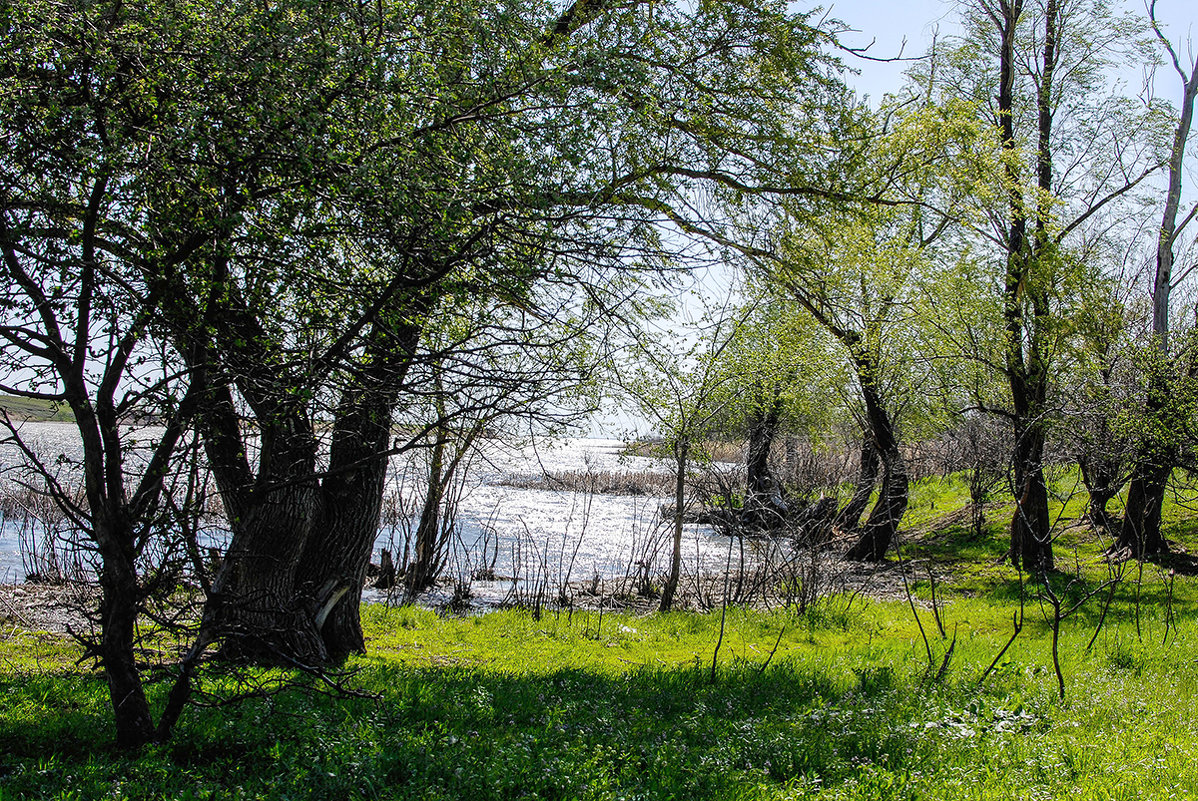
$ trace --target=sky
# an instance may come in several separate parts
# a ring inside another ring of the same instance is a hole
[[[875,0],[837,0],[821,3],[830,17],[843,21],[854,31],[842,37],[845,44],[852,47],[869,47],[868,54],[874,58],[915,57],[926,52],[938,28],[942,36],[954,33],[958,3],[953,0],[898,0],[888,3]],[[860,92],[878,100],[885,93],[897,90],[902,84],[903,72],[908,65],[899,62],[883,63],[848,57],[846,63],[861,74],[849,77],[849,81]],[[1186,35],[1188,31],[1198,47],[1198,3],[1194,0],[1157,0],[1157,15],[1176,47],[1181,44],[1181,54],[1184,62]],[[1157,75],[1157,93],[1177,103],[1180,99],[1180,85],[1175,73],[1170,70]],[[1122,4],[1124,8],[1143,11],[1146,6],[1133,0]],[[818,4],[804,1],[794,3],[792,9],[810,8]]]

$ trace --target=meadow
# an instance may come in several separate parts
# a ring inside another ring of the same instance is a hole
[[[491,799],[879,799],[1178,798],[1198,795],[1198,636],[1194,624],[1198,593],[1193,577],[1156,564],[1110,564],[1101,557],[1102,539],[1082,525],[1061,525],[1057,569],[1045,588],[1000,561],[1004,542],[995,530],[978,541],[964,525],[917,527],[885,570],[905,570],[910,596],[882,599],[858,592],[829,595],[804,609],[744,609],[638,614],[575,608],[540,613],[512,609],[459,618],[420,608],[367,607],[368,652],[327,676],[209,666],[203,677],[202,705],[188,710],[172,740],[129,755],[114,748],[103,680],[63,636],[26,631],[7,622],[0,650],[0,798]],[[953,483],[934,480],[918,490],[912,518],[944,508]],[[1187,529],[1189,513],[1176,504],[1169,509],[1173,536]]]

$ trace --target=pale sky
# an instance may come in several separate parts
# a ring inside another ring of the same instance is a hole
[[[829,16],[843,21],[856,31],[842,37],[846,45],[863,48],[873,42],[868,52],[872,57],[918,56],[926,52],[938,26],[942,36],[955,32],[957,0],[899,0],[890,3],[867,0],[839,0],[816,3],[800,0],[791,6],[800,9],[821,5]],[[879,63],[848,57],[845,62],[861,72],[859,76],[849,76],[849,82],[861,92],[878,100],[884,93],[894,91],[901,87],[903,72],[908,65],[901,63]],[[1193,0],[1157,0],[1157,17],[1185,60],[1187,31],[1198,46],[1198,3]],[[1177,103],[1180,99],[1180,83],[1172,69],[1157,74],[1157,93]],[[1122,7],[1144,11],[1145,5],[1137,0],[1129,0]]]

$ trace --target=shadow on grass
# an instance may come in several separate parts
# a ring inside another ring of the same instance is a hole
[[[450,798],[725,797],[734,790],[759,784],[827,786],[872,769],[880,776],[903,771],[917,743],[910,720],[917,710],[887,665],[850,672],[842,683],[784,662],[763,671],[746,663],[723,670],[712,684],[706,666],[634,670],[619,676],[570,669],[542,675],[518,675],[457,668],[428,670],[372,665],[359,677],[365,686],[382,694],[378,702],[293,693],[219,709],[192,710],[173,741],[131,757],[112,750],[102,707],[104,689],[97,679],[69,690],[84,702],[74,709],[62,708],[56,678],[32,676],[3,679],[0,692],[26,715],[0,717],[0,795],[57,796],[199,797],[238,790],[248,797],[335,798]]]

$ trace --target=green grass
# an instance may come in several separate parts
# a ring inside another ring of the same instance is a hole
[[[64,404],[58,404],[53,402],[7,395],[0,395],[0,410],[4,411],[15,421],[46,422],[70,422],[75,419],[69,408]]]
[[[1049,626],[1036,603],[1028,603],[1026,628],[984,684],[978,678],[1007,639],[1016,602],[1000,598],[957,598],[941,614],[958,641],[944,677],[929,676],[926,652],[906,603],[832,599],[805,616],[731,609],[715,682],[710,681],[710,660],[719,630],[719,614],[623,615],[588,613],[534,616],[512,611],[448,620],[426,610],[369,608],[370,655],[349,662],[349,685],[378,694],[378,699],[332,698],[299,688],[221,708],[190,710],[173,741],[130,757],[113,749],[103,684],[95,673],[73,667],[66,642],[40,642],[41,663],[27,660],[29,641],[5,640],[0,652],[0,798],[454,798],[473,799],[762,798],[883,799],[1163,798],[1198,793],[1198,723],[1191,714],[1198,692],[1198,634],[1191,623],[1198,596],[1188,579],[1175,588],[1181,626],[1164,645],[1161,609],[1144,607],[1136,636],[1133,586],[1121,587],[1106,626],[1089,652],[1094,616],[1070,619],[1061,645],[1068,695],[1060,701],[1051,662]],[[933,663],[937,670],[949,643],[933,635]],[[210,674],[207,687],[228,692],[230,679]],[[924,627],[934,633],[930,610],[922,608]]]
[[[1149,565],[1128,564],[1099,631],[1112,568],[1099,557],[1106,541],[1070,520],[1082,511],[1063,474],[1053,483],[1060,522],[1052,587],[1066,609],[1085,601],[1062,625],[1059,655],[1067,692],[1061,700],[1052,658],[1052,612],[1041,590],[1001,562],[1010,508],[994,508],[981,538],[953,515],[963,504],[965,486],[955,479],[916,482],[904,554],[916,567],[911,587],[927,647],[908,603],[847,596],[827,598],[803,614],[730,609],[713,682],[710,663],[720,631],[720,614],[497,613],[446,619],[429,610],[366,608],[368,654],[347,663],[344,684],[375,697],[330,697],[314,682],[274,671],[255,671],[247,677],[269,691],[290,678],[294,687],[230,705],[188,709],[173,740],[130,756],[114,749],[105,684],[67,640],[13,630],[0,639],[0,798],[481,799],[1154,799],[1198,797],[1198,580]],[[1185,545],[1194,539],[1193,513],[1171,502],[1165,513],[1170,536]],[[244,685],[211,665],[202,683],[210,698],[225,698]],[[941,575],[937,588],[944,639],[933,616],[928,566]],[[984,680],[983,675],[1010,637],[1022,607],[1023,629]],[[151,687],[161,704],[164,683]]]

